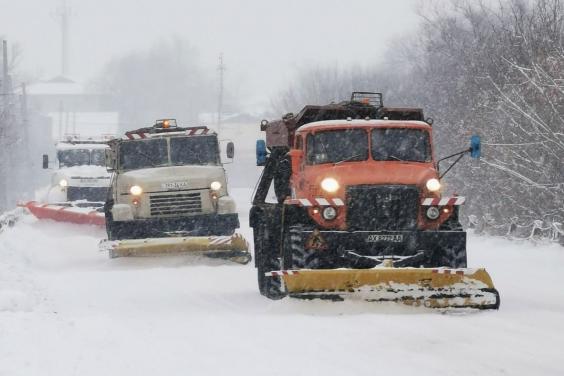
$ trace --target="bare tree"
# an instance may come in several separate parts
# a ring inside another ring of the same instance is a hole
[[[175,117],[185,123],[197,121],[199,112],[215,111],[215,83],[213,77],[208,78],[205,72],[198,62],[198,52],[187,41],[177,38],[161,41],[145,51],[133,52],[114,60],[108,64],[95,84],[104,91],[111,93],[115,106],[120,112],[120,117],[124,130],[144,125],[158,118],[165,117]]]

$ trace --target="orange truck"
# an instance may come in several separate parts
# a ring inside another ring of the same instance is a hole
[[[437,161],[434,153],[432,139],[432,121],[425,120],[422,109],[384,107],[381,93],[355,92],[349,101],[321,106],[307,106],[296,115],[287,113],[281,120],[261,122],[261,129],[266,132],[266,140],[257,140],[257,165],[265,167],[256,188],[250,215],[250,223],[254,233],[255,264],[260,292],[272,300],[284,297],[341,299],[360,296],[369,301],[393,301],[436,308],[498,308],[499,295],[485,269],[467,269],[466,234],[458,219],[459,208],[466,198],[455,195],[443,195],[442,176],[467,153],[478,159],[480,152],[479,136],[472,136],[470,148]],[[439,161],[458,157],[444,173],[439,173]]]

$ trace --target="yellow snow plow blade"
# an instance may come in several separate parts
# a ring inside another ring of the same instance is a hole
[[[266,276],[283,278],[287,293],[292,297],[342,299],[349,297],[359,298],[369,301],[390,301],[399,302],[410,305],[434,308],[459,308],[498,309],[500,303],[499,294],[494,286],[491,278],[485,269],[409,268],[383,268],[355,269],[303,270],[271,272]]]
[[[198,256],[205,256],[211,258],[226,259],[237,263],[246,264],[251,260],[251,256],[248,250],[248,243],[239,233],[231,236],[206,236],[155,238],[119,240],[115,241],[103,241],[100,245],[101,250],[108,250],[110,258],[122,257],[176,255],[181,255],[186,254]]]

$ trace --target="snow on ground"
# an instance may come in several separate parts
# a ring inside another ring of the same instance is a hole
[[[469,236],[469,266],[486,266],[501,294],[501,309],[497,311],[444,314],[434,311],[391,304],[284,300],[272,302],[258,294],[255,267],[214,263],[198,264],[185,257],[110,259],[98,250],[98,242],[105,237],[104,229],[36,220],[30,216],[0,234],[0,376],[29,375],[237,375],[424,375],[564,375],[564,364],[561,359],[564,346],[564,289],[560,280],[564,263],[564,248],[553,244],[540,245],[494,238]],[[225,168],[229,174],[229,191],[237,200],[243,235],[252,240],[248,219],[252,189],[261,170],[254,166],[254,146],[260,132],[257,126],[227,125],[222,129],[223,138],[236,140],[236,159]]]
[[[0,375],[261,375],[375,375],[380,374],[407,375],[563,375],[562,351],[564,344],[564,294],[560,277],[564,260],[564,249],[556,245],[543,245],[471,236],[469,242],[469,261],[471,266],[486,265],[501,293],[502,305],[499,311],[447,314],[392,304],[284,300],[269,301],[257,292],[255,268],[251,265],[197,264],[184,257],[121,259],[111,259],[97,250],[97,243],[106,235],[100,228],[34,220],[30,215],[0,235]],[[251,239],[247,216],[251,189],[232,189],[239,202],[243,234]]]

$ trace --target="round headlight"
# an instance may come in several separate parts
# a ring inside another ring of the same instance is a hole
[[[328,220],[332,220],[337,216],[337,212],[335,208],[331,207],[326,207],[325,209],[324,207],[322,214],[324,219]]]
[[[441,185],[438,179],[434,178],[430,178],[426,183],[426,186],[429,191],[433,192],[438,191],[441,187]]]
[[[438,208],[434,206],[432,206],[428,208],[426,212],[426,215],[429,219],[434,220],[438,218],[440,214],[440,212]]]
[[[333,178],[329,177],[324,179],[323,179],[321,183],[321,188],[326,191],[329,192],[336,192],[339,188],[340,187],[338,181]]]
[[[133,195],[138,196],[142,194],[143,190],[140,186],[136,185],[135,185],[130,188],[130,193]]]
[[[68,181],[65,179],[61,179],[59,182],[59,186],[64,188],[65,187],[69,186],[68,185]]]
[[[219,181],[213,181],[210,185],[211,190],[216,190],[214,191],[220,190],[222,185],[221,184]]]

